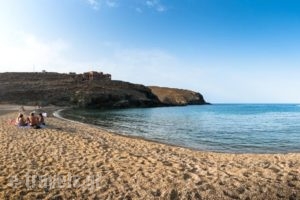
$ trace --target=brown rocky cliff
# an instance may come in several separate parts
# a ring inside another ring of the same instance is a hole
[[[162,104],[173,106],[188,105],[197,105],[208,104],[204,99],[202,95],[199,93],[188,90],[179,89],[173,88],[150,86],[149,88],[151,89],[152,93],[156,95]]]
[[[50,104],[60,106],[77,106],[84,107],[107,108],[147,107],[160,106],[161,104],[155,95],[153,95],[150,89],[144,86],[120,81],[103,80],[91,81],[82,81],[77,75],[54,73],[0,73],[0,103],[4,103],[28,105],[48,105]]]
[[[174,106],[178,105],[199,104],[204,104],[205,102],[201,94],[186,90],[155,87],[146,87],[142,85],[119,81],[109,80],[105,79],[101,80],[95,80],[91,81],[82,79],[81,75],[53,73],[45,72],[47,73],[0,73],[0,103],[28,105],[42,105],[71,106],[99,108],[118,108],[141,107]]]

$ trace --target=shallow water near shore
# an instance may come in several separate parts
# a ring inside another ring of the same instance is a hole
[[[215,105],[209,105],[178,107],[148,108],[130,109],[110,110],[72,109],[66,110],[61,113],[63,117],[87,123],[98,125],[102,127],[125,135],[136,136],[156,141],[200,150],[221,152],[238,153],[277,153],[300,152],[300,106],[296,104],[217,104]]]

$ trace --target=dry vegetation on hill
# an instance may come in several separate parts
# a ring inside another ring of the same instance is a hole
[[[104,80],[82,80],[82,75],[70,74],[50,73],[47,72],[43,73],[0,73],[0,103],[11,103],[26,105],[38,105],[75,106],[85,107],[106,108],[149,107],[171,105],[204,104],[205,102],[201,94],[190,91],[166,88],[151,87],[151,89],[145,86],[126,82],[103,79]]]

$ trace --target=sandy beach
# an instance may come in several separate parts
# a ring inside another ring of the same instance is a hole
[[[18,128],[8,122],[17,116],[17,106],[10,107],[1,105],[0,129],[0,199],[250,199],[300,199],[300,154],[296,153],[286,154],[230,154],[195,151],[188,149],[113,134],[93,126],[61,120],[52,116],[46,118],[47,127],[42,129]]]

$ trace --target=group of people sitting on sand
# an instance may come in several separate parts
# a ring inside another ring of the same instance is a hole
[[[34,112],[33,112],[25,119],[24,115],[21,113],[19,113],[17,118],[15,122],[15,125],[20,126],[29,126],[35,128],[40,128],[46,125],[45,122],[44,118],[43,113],[39,113],[38,117],[37,115],[36,117]]]

